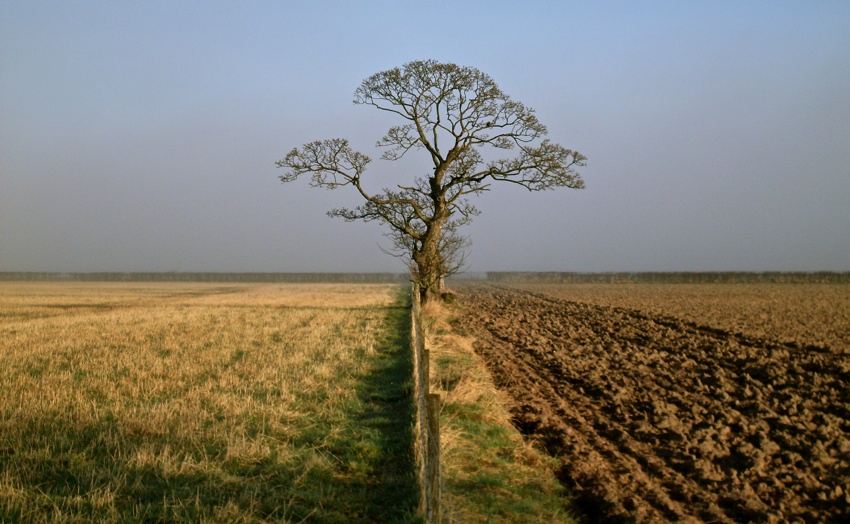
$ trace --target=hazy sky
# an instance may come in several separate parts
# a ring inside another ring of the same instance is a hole
[[[310,189],[306,180],[282,186],[275,163],[294,147],[316,139],[343,137],[371,157],[376,188],[404,175],[428,173],[428,158],[399,172],[373,146],[396,121],[374,108],[352,104],[353,92],[365,77],[410,61],[430,58],[475,67],[492,76],[507,94],[535,109],[553,141],[587,155],[586,189],[531,193],[516,187],[498,187],[476,201],[482,213],[467,230],[473,240],[468,270],[635,271],[770,270],[850,270],[850,1],[613,2],[403,1],[58,1],[2,0],[0,7],[0,271],[403,271],[401,262],[380,252],[387,243],[378,224],[350,223],[324,216],[327,209],[359,203],[353,192]]]

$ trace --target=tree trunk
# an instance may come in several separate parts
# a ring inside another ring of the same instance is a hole
[[[416,274],[414,278],[419,286],[420,292],[420,301],[423,305],[435,298],[439,298],[440,294],[439,282],[441,280],[438,275],[438,267],[426,254],[420,257],[421,263],[417,260]]]
[[[434,290],[426,287],[420,286],[419,290],[420,296],[419,295],[420,305],[424,305],[428,303],[435,298],[435,294]]]
[[[416,265],[414,278],[420,287],[420,295],[421,303],[425,304],[431,299],[440,297],[443,277],[443,262],[440,246],[443,224],[443,220],[433,220],[422,240],[421,248],[413,254],[413,260]]]

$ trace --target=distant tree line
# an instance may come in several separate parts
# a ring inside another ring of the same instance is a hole
[[[821,272],[626,272],[604,273],[560,272],[466,272],[453,276],[454,281],[471,280],[498,283],[728,283],[850,283],[850,272]],[[412,277],[406,273],[240,273],[218,272],[103,272],[85,273],[63,272],[0,272],[0,281],[90,281],[113,282],[203,282],[288,283],[408,283]]]
[[[0,281],[92,281],[115,282],[233,282],[256,283],[274,282],[293,283],[381,283],[410,282],[410,276],[405,273],[240,273],[218,272],[104,272],[84,273],[62,272],[0,272]]]
[[[735,272],[626,272],[604,273],[552,272],[488,272],[483,274],[471,274],[467,276],[471,279],[485,280],[489,282],[538,283],[736,283],[850,283],[850,272]]]

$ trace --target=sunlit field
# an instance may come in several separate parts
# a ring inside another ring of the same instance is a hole
[[[403,289],[396,285],[292,284],[253,285],[120,283],[5,283],[0,289],[0,521],[193,521],[226,522],[293,521],[298,522],[407,521],[418,504],[412,451],[413,406],[410,393],[412,364],[405,353],[409,320]]]
[[[539,284],[516,284],[517,288],[579,302],[627,308],[684,319],[702,326],[709,326],[758,338],[767,338],[804,347],[811,345],[838,353],[850,353],[850,286],[845,283],[831,284],[816,283],[772,284],[657,284],[571,284],[567,285]]]

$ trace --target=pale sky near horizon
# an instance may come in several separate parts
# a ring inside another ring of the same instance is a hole
[[[324,216],[328,208],[357,205],[354,192],[310,189],[306,179],[282,186],[275,163],[294,147],[316,139],[344,137],[370,157],[375,187],[405,180],[373,145],[396,121],[372,107],[352,105],[353,92],[364,78],[413,60],[432,59],[475,67],[490,75],[510,97],[534,108],[552,140],[589,157],[582,172],[588,189],[531,193],[516,187],[496,187],[475,202],[483,213],[466,229],[472,240],[468,270],[605,271],[850,271],[850,5],[847,1],[537,2],[479,1],[426,2],[392,1],[353,2],[71,1],[3,0],[0,4],[0,271],[403,271],[403,264],[378,249],[388,246],[377,223],[349,223]],[[403,167],[427,173],[429,160],[424,157]]]

